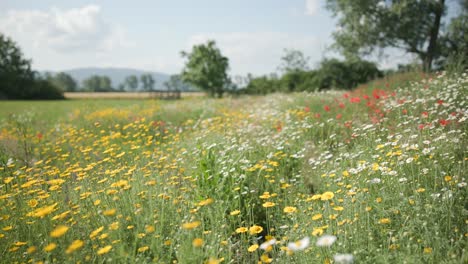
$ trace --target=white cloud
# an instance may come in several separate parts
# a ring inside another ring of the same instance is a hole
[[[306,0],[306,15],[310,15],[312,16],[317,14],[319,10],[319,0]]]
[[[204,43],[209,39],[215,40],[223,55],[228,56],[231,70],[232,75],[251,73],[256,74],[266,74],[276,71],[285,48],[292,49],[297,49],[303,52],[305,55],[310,57],[311,66],[320,60],[324,49],[323,43],[316,37],[309,35],[304,35],[290,34],[279,32],[235,32],[231,33],[201,34],[193,35],[188,41],[186,51],[190,51],[192,46],[196,44]]]
[[[0,31],[11,37],[21,45],[39,50],[49,50],[61,53],[102,52],[107,52],[119,46],[124,46],[129,44],[125,39],[125,31],[121,28],[108,22],[103,19],[100,6],[94,5],[88,5],[83,7],[64,10],[57,8],[52,8],[48,11],[26,10],[19,11],[15,10],[9,11],[5,17],[0,19]]]

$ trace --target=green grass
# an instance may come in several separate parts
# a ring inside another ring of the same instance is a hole
[[[114,101],[12,102],[2,109],[17,109],[0,130],[0,248],[4,262],[111,263],[265,263],[339,263],[340,254],[350,254],[356,263],[466,263],[467,229],[466,144],[466,95],[468,91],[468,79],[466,75],[453,77],[436,77],[416,83],[387,79],[388,85],[372,84],[350,93],[335,92],[315,94],[276,94],[260,97],[185,100],[170,102],[148,101]],[[326,234],[337,240],[328,246],[322,246]]]

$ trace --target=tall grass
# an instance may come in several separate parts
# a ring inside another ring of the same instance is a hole
[[[466,249],[467,229],[466,146],[466,100],[468,77],[464,74],[450,77],[441,75],[416,82],[389,80],[381,87],[369,86],[351,93],[276,94],[263,97],[215,100],[203,99],[137,106],[74,110],[64,119],[56,119],[39,130],[33,119],[15,116],[1,129],[0,182],[0,249],[5,263],[25,262],[42,263],[102,262],[119,263],[350,263],[462,263],[467,261]]]

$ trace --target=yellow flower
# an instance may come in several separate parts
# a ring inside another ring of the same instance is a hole
[[[37,248],[35,246],[31,246],[27,249],[27,253],[29,254],[33,254],[32,253],[36,252]]]
[[[266,208],[267,208],[275,206],[276,204],[272,202],[266,202],[261,205]]]
[[[382,198],[381,197],[377,197],[379,198],[375,198],[377,199],[375,200],[377,203],[381,203],[382,202]]]
[[[288,206],[286,207],[285,207],[283,211],[285,212],[283,213],[293,213],[297,211],[297,208],[295,207]]]
[[[74,252],[82,247],[83,247],[84,243],[82,240],[74,240],[69,246],[66,251],[66,254],[70,254]]]
[[[379,223],[382,224],[388,224],[392,221],[388,218],[383,218],[379,220]]]
[[[203,239],[199,238],[195,238],[192,242],[193,247],[200,247],[202,246],[204,242]]]
[[[332,209],[336,211],[340,211],[344,210],[344,207],[341,206],[337,206]]]
[[[67,231],[68,231],[69,227],[62,225],[57,226],[52,232],[51,230],[50,236],[56,238],[63,236]]]
[[[3,227],[2,230],[4,231],[8,231],[13,229],[13,226],[5,226],[7,227]]]
[[[155,231],[155,227],[151,225],[147,225],[145,228],[145,229],[147,233],[151,233]]]
[[[205,263],[208,264],[219,264],[224,261],[224,258],[216,259],[218,258],[211,258]]]
[[[320,214],[317,214],[313,216],[312,215],[312,220],[318,220],[322,218],[322,214],[318,213]]]
[[[110,209],[103,212],[104,217],[105,216],[111,216],[115,215],[116,211],[116,209]]]
[[[119,227],[119,222],[114,222],[110,224],[109,227],[110,230],[117,230]]]
[[[249,230],[245,227],[240,227],[236,229],[235,232],[238,233],[243,233],[248,231]]]
[[[88,236],[92,239],[98,235],[104,228],[102,225],[101,227],[100,227],[93,231],[92,230],[91,234]]]
[[[432,253],[432,248],[430,247],[425,247],[424,249],[424,253],[428,254]]]
[[[28,201],[28,205],[32,208],[36,207],[38,205],[38,201],[36,199],[32,199]]]
[[[44,249],[44,251],[49,252],[53,251],[55,249],[57,245],[55,243],[51,243],[47,245]]]
[[[250,226],[249,231],[250,235],[258,234],[262,232],[263,230],[264,229],[260,226],[255,225],[251,227]]]
[[[314,228],[313,232],[312,233],[313,236],[321,236],[324,232],[322,228]]]
[[[452,177],[447,175],[447,176],[444,177],[444,179],[446,182],[450,182],[452,179]]]
[[[324,192],[321,196],[320,200],[321,199],[323,201],[329,200],[333,198],[334,197],[334,193],[332,192]]]
[[[110,245],[108,245],[104,247],[99,249],[97,252],[97,255],[102,255],[108,253],[112,248],[112,246]]]
[[[270,193],[269,192],[265,192],[260,196],[258,197],[262,199],[267,199],[271,197]]]
[[[419,193],[425,192],[425,189],[424,188],[420,188],[415,191]]]
[[[208,198],[208,199],[201,201],[198,203],[198,206],[203,206],[208,205],[214,202],[215,201],[211,198]]]
[[[182,227],[183,228],[188,230],[193,229],[199,226],[202,223],[199,221],[193,221],[195,222],[191,222],[185,223],[183,224]]]
[[[240,214],[240,210],[235,210],[231,212],[230,213],[231,216],[239,215]]]
[[[248,249],[249,252],[253,252],[257,250],[259,247],[259,245],[257,244],[253,244],[255,245],[251,245]]]
[[[313,200],[317,200],[321,199],[322,194],[321,196],[321,194],[316,194],[314,195],[313,195],[311,199]]]
[[[148,246],[144,246],[139,248],[138,247],[138,252],[141,252],[139,253],[147,251],[149,248]]]
[[[372,207],[368,206],[365,208],[366,212],[368,212],[372,210]]]
[[[42,207],[37,209],[32,212],[28,213],[27,216],[38,217],[42,218],[49,214],[53,212],[58,203],[55,203],[55,204],[48,206]]]

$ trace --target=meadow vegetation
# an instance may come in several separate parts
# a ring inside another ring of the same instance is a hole
[[[149,101],[91,101],[40,102],[35,109],[32,102],[2,102],[0,113],[7,113],[6,107],[15,109],[14,114],[1,115],[0,136],[0,250],[3,263],[339,263],[466,263],[468,230],[467,186],[467,110],[468,74],[402,75],[369,83],[353,91],[276,94],[218,99],[196,98],[171,102]]]

